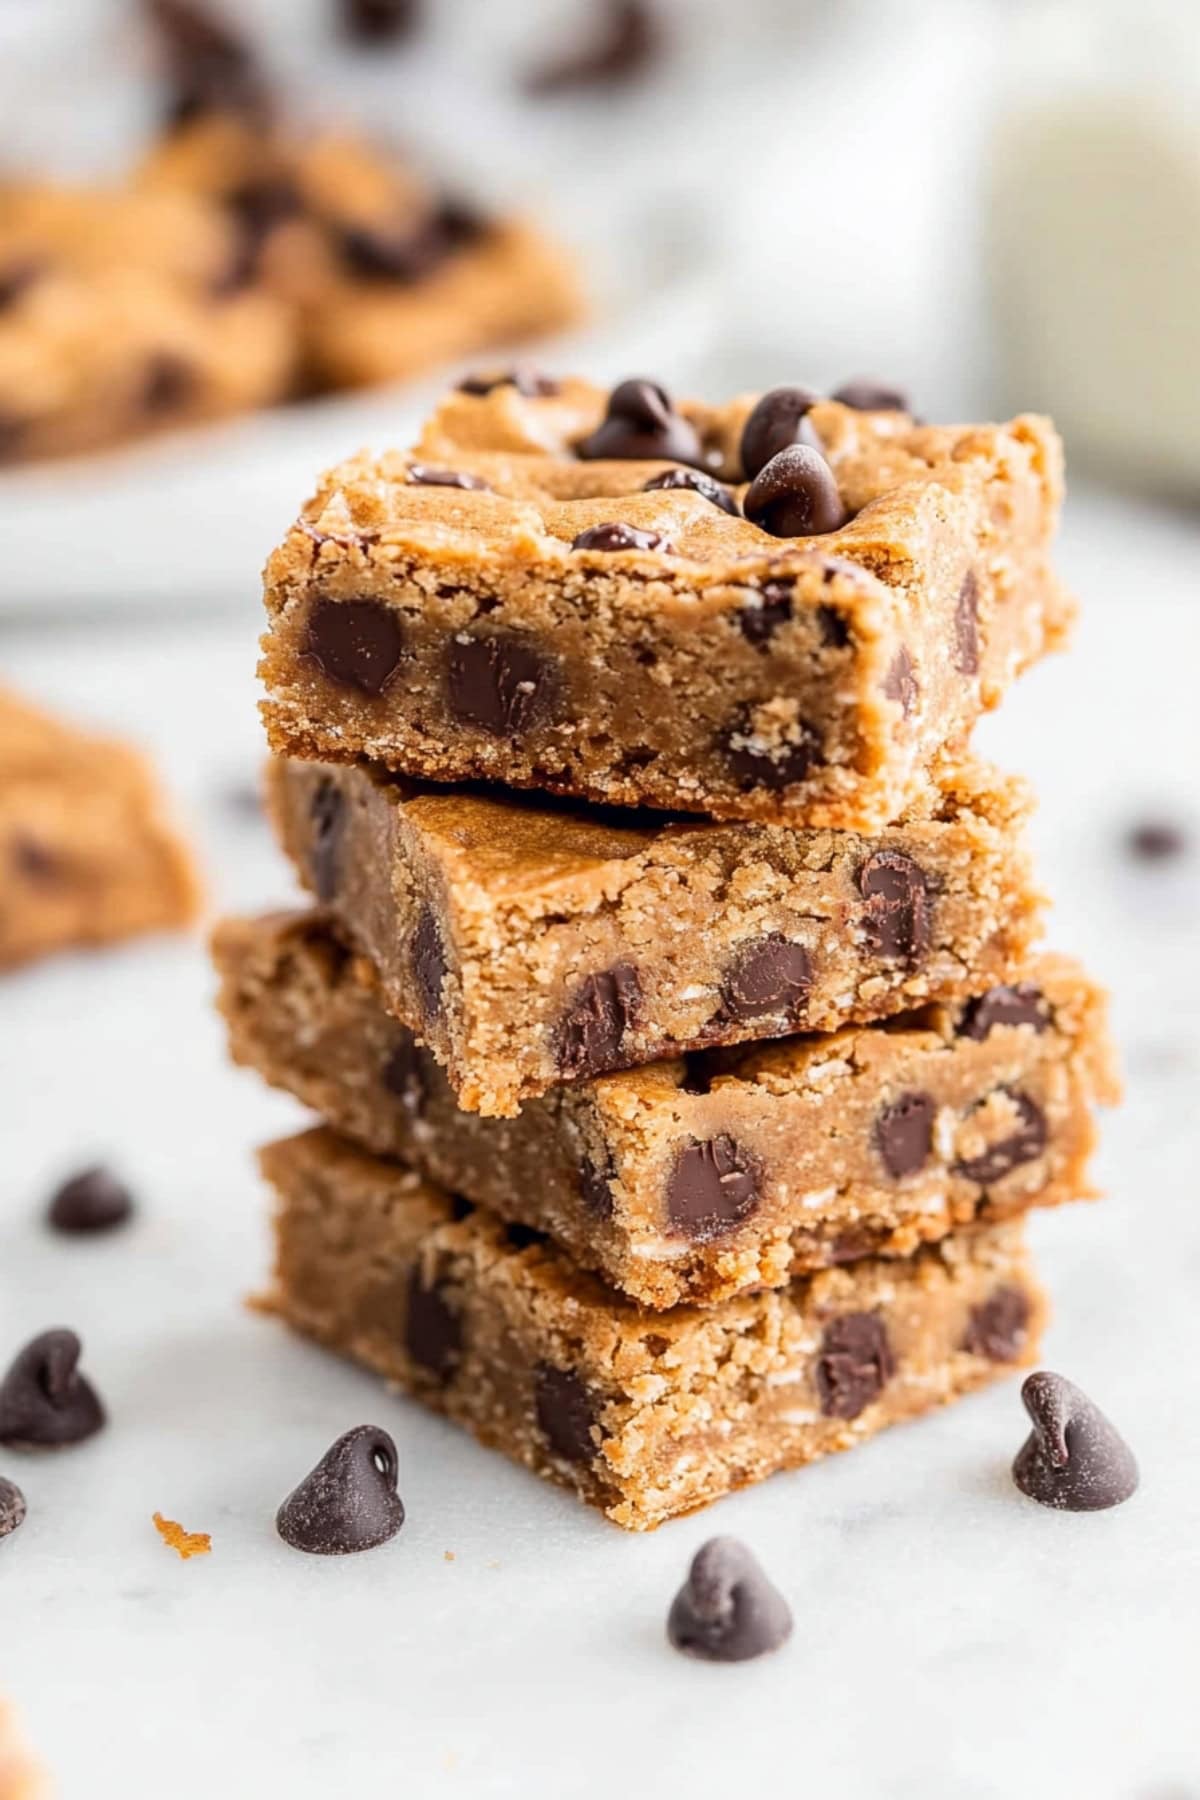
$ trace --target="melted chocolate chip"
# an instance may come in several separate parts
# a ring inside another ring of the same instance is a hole
[[[608,970],[586,977],[574,992],[556,1035],[556,1053],[559,1072],[567,1079],[589,1077],[620,1066],[624,1035],[636,1025],[641,998],[641,982],[635,967],[621,962]]]
[[[106,1421],[103,1407],[91,1384],[77,1369],[82,1346],[76,1333],[65,1329],[52,1329],[31,1340],[17,1355],[0,1384],[0,1443],[18,1448],[60,1448],[78,1444],[98,1432]]]
[[[422,1119],[428,1102],[429,1093],[420,1051],[412,1037],[406,1033],[397,1040],[382,1069],[381,1079],[384,1089],[399,1100],[410,1121]]]
[[[1132,1451],[1105,1415],[1077,1386],[1057,1374],[1042,1370],[1028,1376],[1022,1387],[1022,1399],[1034,1428],[1013,1463],[1013,1480],[1020,1490],[1043,1505],[1059,1510],[1082,1512],[1106,1509],[1126,1501],[1138,1487],[1139,1471]]]
[[[582,87],[619,85],[641,76],[656,57],[662,44],[657,20],[646,0],[602,0],[600,30],[596,41],[579,52],[548,63],[530,73],[525,80],[526,91],[535,95],[548,95]]]
[[[873,1141],[883,1163],[893,1178],[899,1179],[922,1170],[931,1153],[937,1106],[932,1096],[922,1092],[907,1092],[879,1112],[873,1127]]]
[[[672,545],[665,535],[652,530],[644,530],[623,522],[606,522],[584,530],[577,535],[570,546],[573,551],[586,550],[605,552],[615,552],[629,550],[656,551],[664,555],[672,551]]]
[[[84,1235],[106,1231],[125,1223],[132,1217],[134,1207],[130,1190],[111,1170],[98,1166],[84,1170],[61,1185],[52,1197],[47,1214],[47,1221],[53,1229],[63,1234]]]
[[[1045,1149],[1048,1139],[1047,1121],[1040,1107],[1026,1093],[1006,1087],[1001,1089],[1016,1109],[1019,1121],[1016,1129],[1006,1138],[990,1146],[977,1156],[960,1160],[954,1164],[954,1173],[985,1187],[997,1183],[1018,1167],[1039,1157]]]
[[[727,487],[702,471],[688,468],[674,468],[646,482],[643,488],[643,492],[687,490],[695,492],[716,507],[733,516],[740,516],[736,498]]]
[[[1045,1031],[1050,1023],[1051,1011],[1042,991],[1030,981],[1009,985],[998,985],[967,1002],[963,1010],[956,1034],[976,1042],[984,1041],[994,1028],[1030,1026],[1038,1033]]]
[[[906,646],[902,644],[898,648],[889,667],[883,686],[886,697],[900,704],[905,719],[911,716],[917,700],[919,689],[911,656]]]
[[[610,1158],[601,1166],[586,1154],[581,1158],[579,1169],[579,1187],[582,1200],[590,1215],[597,1220],[607,1220],[613,1216],[614,1207],[611,1183],[615,1178],[616,1172]]]
[[[413,934],[410,954],[412,972],[424,1019],[432,1023],[440,1016],[443,984],[449,968],[437,919],[432,909],[426,905],[420,913]]]
[[[863,411],[889,411],[912,412],[909,399],[905,391],[893,385],[868,377],[857,377],[844,384],[833,393],[832,399],[848,407]]]
[[[568,1461],[576,1463],[591,1462],[596,1449],[593,1433],[596,1422],[592,1398],[580,1377],[573,1371],[542,1363],[535,1370],[535,1407],[538,1426],[553,1451]]]
[[[479,477],[471,473],[417,463],[408,466],[408,481],[421,485],[429,485],[456,488],[461,490],[491,492],[489,484]]]
[[[695,1242],[707,1242],[721,1237],[750,1217],[761,1201],[762,1170],[759,1160],[725,1133],[704,1141],[691,1140],[678,1154],[665,1188],[666,1213],[671,1229]]]
[[[971,1309],[962,1347],[966,1352],[999,1363],[1017,1361],[1026,1341],[1031,1309],[1028,1295],[1022,1289],[1008,1285],[1003,1285],[994,1290],[987,1300]]]
[[[979,594],[978,581],[974,571],[968,570],[961,585],[956,601],[954,619],[954,662],[959,672],[969,676],[978,673],[978,608]]]
[[[545,654],[521,637],[497,634],[485,637],[455,636],[449,644],[447,668],[447,701],[453,716],[498,737],[515,738],[544,720],[553,708],[559,685],[556,667]]]
[[[196,384],[196,370],[181,356],[173,352],[163,351],[155,354],[148,360],[142,380],[139,405],[145,413],[152,416],[160,416],[174,413],[186,405],[194,396]]]
[[[805,445],[816,451],[821,451],[821,442],[807,414],[820,397],[802,386],[785,386],[771,390],[763,395],[747,418],[740,441],[740,457],[746,481],[752,481],[781,450],[797,445]]]
[[[665,390],[657,384],[641,378],[622,381],[610,394],[606,416],[595,432],[575,445],[575,454],[582,460],[662,460],[702,466],[704,457],[694,426],[675,411]]]
[[[362,1424],[341,1436],[281,1505],[275,1519],[279,1535],[293,1548],[315,1555],[346,1555],[374,1548],[392,1539],[404,1525],[405,1511],[397,1491],[398,1459],[394,1440],[381,1428]]]
[[[458,392],[474,396],[485,396],[501,386],[511,385],[525,398],[556,397],[561,391],[559,382],[526,365],[520,364],[509,370],[492,375],[473,374],[464,378],[458,385]]]
[[[419,1266],[414,1266],[408,1284],[405,1316],[404,1340],[407,1353],[416,1364],[446,1383],[460,1363],[463,1344],[462,1320],[446,1297],[446,1291],[437,1284],[425,1286]]]
[[[777,932],[743,943],[726,973],[721,992],[725,1012],[739,1023],[770,1016],[783,1018],[792,1024],[802,1016],[812,985],[812,961],[806,948]]]
[[[801,720],[794,728],[794,740],[778,743],[759,741],[753,732],[750,708],[740,708],[724,748],[727,764],[745,792],[760,786],[773,793],[806,780],[813,767],[821,762],[820,740],[814,728]]]
[[[745,517],[776,538],[808,537],[840,530],[850,516],[842,501],[833,472],[818,451],[806,445],[796,445],[778,452],[754,478],[742,501]]]
[[[790,1636],[794,1625],[790,1609],[746,1547],[734,1538],[713,1538],[703,1545],[692,1561],[687,1580],[675,1598],[668,1617],[667,1632],[671,1645],[685,1654],[713,1662],[741,1662],[781,1648]]]
[[[745,605],[737,616],[740,628],[746,640],[757,646],[767,644],[780,626],[793,617],[792,595],[794,584],[790,578],[779,578],[766,581],[757,592],[758,605]]]
[[[849,1421],[854,1419],[877,1398],[895,1371],[895,1363],[884,1321],[875,1313],[859,1312],[836,1317],[826,1328],[816,1368],[816,1383],[822,1412],[827,1416]]]
[[[331,903],[337,892],[340,869],[340,854],[345,825],[346,810],[344,796],[334,780],[327,776],[321,778],[312,794],[310,802],[310,832],[309,867],[313,890],[318,900],[325,904]]]
[[[27,1511],[25,1498],[19,1487],[8,1479],[0,1477],[0,1539],[7,1537],[17,1530],[24,1521]]]
[[[859,873],[859,888],[865,902],[862,925],[868,941],[879,956],[911,963],[917,962],[929,947],[932,930],[932,904],[925,875],[913,859],[900,852],[882,849],[866,859]]]
[[[373,45],[396,42],[414,31],[420,20],[423,0],[338,0],[343,31],[352,41]]]
[[[398,614],[381,601],[370,599],[343,601],[322,598],[315,601],[310,610],[303,653],[311,658],[327,678],[374,698],[383,694],[397,675],[404,656],[403,628]]]

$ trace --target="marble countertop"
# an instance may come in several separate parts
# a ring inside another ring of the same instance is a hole
[[[647,1538],[632,1538],[244,1308],[267,1266],[264,1208],[250,1146],[296,1121],[297,1109],[226,1066],[201,945],[170,941],[46,964],[0,986],[3,1195],[0,1201],[0,1356],[52,1323],[78,1328],[112,1427],[87,1446],[54,1459],[2,1458],[29,1497],[28,1523],[0,1548],[0,1679],[69,1799],[358,1794],[516,1796],[817,1794],[855,1800],[1010,1800],[1011,1795],[1166,1800],[1200,1795],[1196,1697],[1200,1460],[1193,1382],[1200,1362],[1200,907],[1199,536],[1195,521],[1087,495],[1072,504],[1063,562],[1088,603],[1076,652],[1034,673],[981,735],[984,747],[1040,784],[1037,849],[1058,905],[1052,934],[1113,984],[1128,1102],[1107,1120],[1100,1169],[1108,1200],[1036,1219],[1032,1235],[1056,1303],[1045,1359],[1087,1389],[1125,1430],[1143,1463],[1143,1488],[1128,1506],[1101,1516],[1054,1516],[1017,1496],[1006,1469],[1025,1432],[1015,1381],[806,1472],[780,1478]],[[0,635],[4,675],[51,702],[138,735],[152,747],[194,821],[218,908],[264,906],[291,892],[261,823],[229,802],[260,757],[252,679],[256,615],[251,602],[239,617],[188,622],[130,618]],[[408,1524],[393,1545],[356,1559],[298,1557],[273,1534],[275,1506],[339,1432],[370,1419],[398,1437]],[[735,1669],[690,1664],[664,1645],[664,1614],[692,1551],[715,1530],[744,1536],[792,1602],[797,1633],[782,1655]],[[38,1216],[55,1178],[98,1156],[125,1171],[142,1203],[134,1226],[105,1242],[51,1241]],[[1122,828],[1150,812],[1191,823],[1192,855],[1171,866],[1136,865],[1122,853]],[[163,1548],[150,1523],[155,1509],[213,1537],[213,1554],[184,1564]]]

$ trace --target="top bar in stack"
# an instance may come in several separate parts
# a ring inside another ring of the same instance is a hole
[[[330,471],[267,566],[266,717],[274,750],[333,762],[362,758],[438,782],[478,778],[609,802],[832,828],[875,830],[920,800],[933,765],[1031,662],[1063,642],[1072,612],[1048,564],[1061,495],[1061,447],[1047,422],[1027,416],[1001,426],[925,427],[879,395],[854,392],[855,406],[788,388],[718,407],[672,403],[653,382],[623,382],[609,394],[577,379],[554,381],[520,370],[471,381],[441,404],[412,453],[357,457]]]

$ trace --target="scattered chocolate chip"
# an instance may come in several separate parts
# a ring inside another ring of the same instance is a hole
[[[62,1233],[82,1235],[105,1231],[128,1221],[134,1210],[131,1192],[109,1169],[98,1166],[84,1170],[64,1183],[52,1197],[47,1214],[49,1226]]]
[[[1002,1284],[985,1301],[971,1309],[962,1348],[969,1353],[999,1363],[1016,1361],[1026,1341],[1031,1308],[1028,1295],[1020,1288]]]
[[[850,630],[849,623],[843,615],[830,606],[822,605],[816,610],[823,644],[827,647],[840,649],[847,647],[850,641]]]
[[[395,1442],[385,1430],[371,1425],[360,1425],[341,1436],[280,1506],[275,1520],[279,1535],[293,1548],[317,1555],[345,1555],[374,1548],[392,1539],[404,1525],[405,1511],[397,1490],[398,1460]]]
[[[820,397],[802,386],[785,386],[768,391],[762,396],[746,420],[740,442],[740,457],[746,481],[752,481],[781,450],[803,444],[819,452],[822,448],[820,440],[807,414]]]
[[[900,705],[905,718],[910,717],[915,706],[919,690],[911,656],[906,646],[901,644],[894,655],[883,684],[883,690],[886,696]]]
[[[628,963],[618,963],[608,970],[587,976],[574,991],[556,1034],[557,1068],[566,1079],[588,1078],[620,1065],[624,1036],[637,1022],[642,991],[637,969]]]
[[[404,656],[403,628],[398,614],[381,601],[370,599],[343,601],[322,598],[315,601],[309,615],[303,654],[312,658],[327,678],[375,698],[383,694],[396,676]]]
[[[463,1343],[462,1320],[448,1301],[445,1290],[437,1284],[425,1285],[419,1265],[413,1267],[408,1284],[405,1317],[404,1339],[407,1353],[414,1362],[444,1382],[449,1380],[460,1362]]]
[[[529,398],[554,397],[562,391],[559,382],[524,364],[518,364],[509,370],[493,374],[474,374],[466,376],[458,385],[458,392],[482,398],[501,386],[512,385],[521,396]]]
[[[584,530],[576,536],[571,545],[572,551],[583,550],[614,552],[628,550],[656,551],[662,554],[671,553],[672,544],[663,534],[650,530],[643,530],[623,522],[607,522]]]
[[[743,499],[744,516],[777,539],[826,534],[840,529],[850,516],[841,499],[832,470],[816,450],[804,445],[795,445],[776,454],[754,479]]]
[[[1110,1508],[1129,1499],[1139,1485],[1137,1459],[1109,1420],[1081,1390],[1065,1378],[1045,1370],[1032,1373],[1022,1385],[1022,1400],[1034,1426],[1013,1464],[1013,1477],[1018,1489],[1039,1503],[1058,1510],[1085,1512]]]
[[[656,59],[662,44],[657,18],[645,0],[602,0],[600,29],[595,42],[576,53],[549,62],[531,72],[525,80],[526,91],[533,95],[548,95],[582,87],[623,84],[641,76]]]
[[[1018,1167],[1037,1158],[1045,1150],[1048,1139],[1048,1125],[1043,1111],[1028,1095],[1016,1089],[1005,1087],[1000,1090],[1010,1100],[1018,1115],[1018,1128],[1004,1139],[990,1146],[977,1156],[960,1160],[954,1164],[954,1173],[985,1187],[997,1183]],[[979,1104],[987,1105],[986,1099]]]
[[[647,481],[643,488],[643,492],[685,490],[694,491],[717,508],[733,516],[740,516],[736,498],[729,489],[709,475],[700,470],[677,467]]]
[[[441,1011],[443,984],[448,971],[448,963],[437,919],[432,909],[425,905],[419,915],[413,934],[410,953],[413,978],[421,1005],[423,1017],[430,1023],[438,1018]]]
[[[65,1329],[51,1329],[34,1338],[18,1353],[0,1384],[0,1443],[17,1448],[60,1448],[80,1443],[101,1429],[105,1422],[105,1413],[96,1392],[77,1368],[82,1346],[76,1333]]]
[[[543,1363],[535,1370],[535,1407],[538,1426],[552,1449],[568,1461],[579,1463],[592,1461],[597,1446],[592,1435],[596,1423],[592,1399],[584,1383],[575,1372]]]
[[[419,23],[422,9],[421,0],[338,0],[338,7],[343,33],[354,42],[374,45],[395,42],[412,33]]]
[[[1188,848],[1188,838],[1181,826],[1166,820],[1150,819],[1130,827],[1126,840],[1130,852],[1139,860],[1151,862],[1166,862],[1180,857]]]
[[[875,1313],[858,1312],[837,1317],[826,1327],[816,1368],[816,1382],[822,1412],[827,1416],[849,1421],[857,1417],[881,1392],[895,1371],[895,1362],[884,1321]]]
[[[996,986],[965,1004],[956,1035],[978,1042],[983,1042],[994,1028],[1030,1026],[1039,1034],[1048,1028],[1051,1016],[1050,1008],[1040,989],[1030,981]]]
[[[413,462],[408,469],[408,480],[417,484],[457,488],[461,490],[491,492],[489,484],[475,474]]]
[[[813,768],[821,762],[821,744],[816,730],[803,721],[796,722],[791,740],[776,743],[761,739],[753,732],[750,708],[744,707],[739,710],[725,744],[725,756],[730,770],[746,792],[758,786],[775,793],[791,785],[805,781]]]
[[[833,393],[832,399],[850,408],[863,411],[890,411],[911,412],[911,407],[905,390],[869,377],[857,377],[844,384]]]
[[[382,1084],[387,1092],[399,1099],[410,1121],[416,1121],[423,1117],[429,1098],[428,1088],[420,1053],[413,1038],[406,1033],[397,1040],[384,1065],[381,1076]]]
[[[337,237],[342,257],[349,271],[363,280],[409,284],[417,282],[429,275],[445,257],[447,250],[436,231],[425,221],[414,224],[407,222],[395,227],[354,225],[341,228]]]
[[[666,1213],[672,1229],[695,1242],[708,1242],[722,1236],[750,1217],[761,1201],[762,1170],[760,1162],[726,1133],[704,1141],[691,1140],[677,1155],[665,1189]]]
[[[556,667],[547,656],[523,638],[513,635],[470,636],[458,633],[449,644],[447,666],[447,701],[453,716],[498,737],[513,738],[539,724],[553,708],[559,686]]]
[[[159,32],[172,95],[167,118],[172,125],[180,125],[209,112],[233,112],[261,120],[269,110],[269,96],[261,70],[247,41],[196,0],[148,0],[148,10]]]
[[[0,313],[13,306],[40,278],[45,267],[39,260],[29,257],[8,263],[0,268]]]
[[[689,421],[674,411],[670,398],[662,387],[646,379],[627,379],[616,386],[610,394],[605,419],[595,432],[575,445],[575,454],[583,460],[662,460],[702,466],[704,458],[697,433]]]
[[[149,359],[143,376],[140,397],[140,405],[143,411],[152,416],[172,414],[188,404],[195,394],[196,372],[191,364],[175,352],[163,351],[155,354]]]
[[[777,629],[793,617],[793,582],[789,577],[767,580],[756,592],[757,604],[747,603],[737,615],[740,628],[747,641],[757,646],[765,644],[773,637]]]
[[[726,1013],[739,1023],[769,1016],[780,1016],[792,1024],[802,1015],[812,984],[812,961],[806,948],[777,932],[742,945],[726,973],[721,992]]]
[[[332,777],[321,777],[312,794],[310,805],[311,842],[309,860],[313,890],[318,900],[325,904],[332,902],[338,890],[341,846],[344,833],[346,812],[344,796]]]
[[[579,1185],[581,1198],[590,1215],[597,1220],[606,1220],[612,1218],[614,1207],[611,1185],[616,1173],[610,1159],[601,1167],[586,1153],[581,1159],[579,1169]]]
[[[979,664],[978,623],[979,585],[974,570],[968,570],[960,587],[955,606],[954,623],[954,663],[960,673],[970,676],[977,673]]]
[[[932,1149],[937,1107],[933,1097],[924,1092],[907,1092],[879,1112],[873,1127],[874,1144],[889,1174],[896,1180],[917,1172],[926,1164]]]
[[[932,927],[932,906],[926,877],[915,861],[901,852],[881,849],[865,860],[859,873],[859,888],[865,902],[862,922],[864,933],[879,956],[915,963],[930,946]]]
[[[720,1536],[705,1543],[693,1558],[687,1579],[672,1603],[666,1629],[671,1645],[685,1654],[712,1662],[741,1662],[781,1648],[793,1630],[792,1614],[782,1595],[774,1588],[749,1550],[739,1540]]]
[[[0,1476],[0,1539],[7,1537],[17,1530],[24,1521],[27,1511],[25,1498],[21,1490],[9,1480]]]

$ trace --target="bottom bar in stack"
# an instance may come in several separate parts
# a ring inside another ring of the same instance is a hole
[[[626,1529],[648,1529],[774,1473],[858,1444],[886,1426],[921,1414],[1034,1359],[1046,1308],[1017,1222],[959,1231],[902,1259],[870,1258],[808,1275],[779,1290],[743,1295],[712,1309],[642,1310],[582,1272],[536,1231],[503,1222],[321,1128],[267,1147],[261,1164],[278,1197],[276,1282],[266,1304],[292,1326],[374,1370],[465,1426],[482,1442],[574,1490]]]

